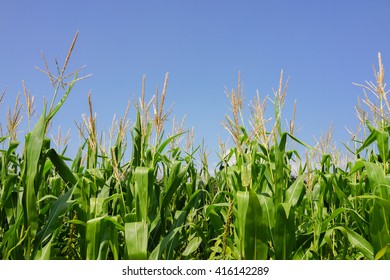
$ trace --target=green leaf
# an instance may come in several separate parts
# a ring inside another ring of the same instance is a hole
[[[167,234],[155,248],[151,254],[148,259],[155,260],[161,259],[163,253],[166,252],[165,259],[172,259],[174,251],[181,243],[179,240],[180,235],[180,231],[186,226],[185,221],[188,213],[184,211],[176,211],[175,214],[174,220],[168,234]]]
[[[6,203],[10,197],[12,193],[14,185],[18,182],[18,175],[16,174],[12,174],[8,173],[6,177],[2,183],[3,184],[1,188],[0,189],[0,209],[3,209],[3,206],[7,204]]]
[[[389,250],[390,243],[388,243],[388,244],[378,251],[375,256],[375,260],[379,260],[386,255],[386,254]]]
[[[375,141],[377,142],[377,145],[379,153],[384,163],[385,162],[389,159],[389,135],[388,131],[389,127],[385,127],[384,130],[379,130],[375,128],[367,121],[366,123],[371,133],[370,134],[366,139],[361,147],[358,149],[357,153],[359,153],[370,145]]]
[[[62,106],[64,104],[70,93],[73,88],[74,85],[77,80],[78,76],[78,73],[76,73],[72,81],[69,85],[66,91],[61,99],[54,108],[50,108],[50,112],[48,114],[47,118],[47,122],[49,122],[54,116]],[[53,101],[54,103],[54,100]]]
[[[169,232],[163,239],[155,248],[149,257],[149,260],[158,260],[160,259],[163,252],[169,244],[173,241],[177,234],[179,234],[180,230],[184,227],[182,226],[177,228],[176,228]]]
[[[239,230],[240,248],[241,258],[251,260],[260,259],[267,259],[268,255],[268,239],[269,233],[267,221],[267,212],[263,210],[257,194],[251,190],[248,192],[237,192],[237,199]]]
[[[35,252],[41,249],[43,244],[48,237],[55,232],[55,230],[61,226],[62,222],[60,219],[66,212],[73,203],[73,202],[69,201],[74,189],[73,187],[62,196],[55,201],[51,203],[50,211],[48,219],[46,224],[42,230],[38,232],[36,237],[37,239],[35,243],[36,244],[35,248]]]
[[[268,196],[262,194],[258,195],[258,196],[262,211],[262,217],[263,221],[267,226],[267,231],[272,242],[274,241],[272,230],[275,224],[275,207],[272,198]]]
[[[339,230],[346,236],[347,236],[349,243],[355,248],[362,252],[365,257],[370,260],[374,260],[374,253],[372,245],[363,237],[354,231],[348,228],[342,226],[338,226],[334,228]]]
[[[119,246],[118,241],[118,230],[123,230],[124,228],[118,224],[118,217],[109,216],[105,216],[92,219],[87,221],[86,228],[86,260],[106,260],[108,257],[109,250],[110,248],[115,260],[118,259],[118,250]]]
[[[77,178],[69,168],[63,160],[57,153],[54,149],[50,149],[47,151],[47,155],[53,164],[56,168],[56,170],[61,177],[66,183],[71,185],[72,186],[76,185],[78,180]]]
[[[335,209],[331,214],[331,215],[324,220],[323,219],[321,230],[324,231],[328,228],[329,222],[336,218],[338,216],[342,213],[344,213],[350,209],[347,208],[342,207]]]
[[[383,199],[374,199],[374,204],[370,214],[370,234],[375,254],[378,255],[382,249],[390,244],[390,185],[378,185],[375,189],[374,194]],[[390,250],[389,252],[386,250],[382,257],[388,260],[390,259]]]
[[[39,163],[47,122],[45,115],[45,108],[43,112],[32,132],[26,136],[26,142],[25,151],[26,159],[25,157],[26,167],[24,177],[26,181],[25,182],[23,197],[23,203],[25,222],[25,228],[30,227],[29,236],[30,240],[35,238],[38,227],[37,198],[35,188],[36,184],[39,185],[41,178],[35,181],[37,173],[39,169]]]
[[[166,259],[173,259],[174,257],[175,249],[180,246],[182,242],[180,241],[181,235],[177,234],[168,242],[166,252]],[[177,210],[175,213],[174,217],[174,221],[170,229],[170,231],[172,231],[177,228],[181,228],[186,225],[185,223],[188,212]]]
[[[165,184],[166,192],[162,199],[160,211],[161,215],[161,220],[164,226],[165,224],[165,213],[166,209],[171,202],[173,196],[176,191],[183,182],[187,171],[190,165],[188,164],[182,168],[180,168],[181,166],[181,161],[174,161],[168,177]]]
[[[95,217],[101,217],[108,214],[108,205],[103,202],[105,202],[105,198],[95,197],[91,197],[90,200],[90,208],[89,206],[91,217],[97,218]]]
[[[368,121],[366,123],[371,132],[369,136],[367,137],[362,145],[356,152],[356,154],[358,154],[363,150],[373,143],[376,140],[377,136],[377,130],[376,130],[370,125]]]
[[[148,232],[148,225],[144,220],[139,222],[125,223],[125,241],[126,247],[127,257],[132,260],[147,260]]]
[[[192,209],[196,209],[196,207],[195,207],[201,197],[203,192],[205,192],[205,190],[196,190],[191,196],[188,203],[184,206],[183,211],[189,212]]]
[[[367,170],[367,176],[374,195],[378,198],[374,198],[374,203],[369,216],[370,218],[369,225],[370,223],[370,234],[372,241],[372,245],[374,249],[375,254],[377,254],[386,246],[390,243],[390,177],[385,175],[380,165],[373,163],[369,162],[365,162],[365,166]],[[385,259],[390,259],[390,252],[386,252],[383,257]]]
[[[355,163],[349,174],[350,175],[354,174],[354,173],[363,168],[365,164],[365,160],[363,159],[358,159]]]
[[[135,196],[134,194],[135,199],[136,213],[138,221],[147,221],[148,210],[149,204],[149,198],[148,193],[152,190],[153,184],[153,169],[145,167],[137,167],[134,172],[135,180]]]
[[[287,189],[286,193],[285,202],[289,204],[293,207],[297,204],[305,190],[304,184],[304,180],[307,175],[306,174],[302,174],[296,178],[296,181]]]
[[[206,218],[207,216],[209,219],[210,223],[209,227],[214,229],[217,233],[222,234],[222,233],[224,229],[224,222],[218,213],[214,210],[207,210]]]
[[[50,239],[50,240],[44,247],[37,251],[34,258],[36,260],[50,260],[51,258],[51,251],[52,243],[57,237],[60,231],[61,227],[59,227],[59,228],[55,230]]]
[[[7,139],[8,138],[10,137],[8,136],[2,136],[4,137],[0,137],[0,143],[1,143]]]
[[[164,149],[166,148],[166,146],[176,138],[179,137],[185,133],[186,132],[182,132],[177,134],[176,134],[172,136],[167,139],[162,143],[159,146],[157,150],[158,151],[157,154],[162,154]],[[157,156],[154,160],[153,166],[155,166],[157,163],[158,158]]]
[[[197,250],[202,242],[202,238],[200,237],[194,237],[194,238],[190,240],[190,241],[187,245],[183,253],[181,254],[184,256],[188,256]]]
[[[275,258],[279,260],[284,260],[292,258],[292,253],[295,246],[296,240],[295,234],[294,213],[293,209],[291,209],[291,205],[287,203],[282,203],[277,206],[276,212],[276,216],[275,218],[276,222],[274,230],[274,235],[275,245],[274,243],[275,251]]]
[[[132,155],[132,159],[131,161],[132,165],[136,167],[141,165],[142,155],[142,131],[141,120],[140,111],[141,110],[137,109],[136,116],[136,122],[131,133],[133,141]]]

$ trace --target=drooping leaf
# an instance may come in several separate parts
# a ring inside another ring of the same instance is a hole
[[[338,226],[333,229],[341,230],[340,231],[346,236],[347,236],[348,240],[352,246],[362,252],[365,257],[370,260],[374,260],[374,253],[372,245],[363,237],[354,231],[348,228],[342,226]]]
[[[41,231],[39,231],[36,237],[37,239],[35,243],[35,252],[41,249],[46,239],[55,232],[57,228],[61,225],[62,221],[60,219],[74,202],[69,200],[73,192],[74,186],[62,196],[55,201],[51,203],[50,212],[46,224]]]
[[[202,238],[200,237],[195,237],[190,240],[190,241],[187,245],[185,249],[182,254],[184,256],[188,256],[197,250],[202,242]]]

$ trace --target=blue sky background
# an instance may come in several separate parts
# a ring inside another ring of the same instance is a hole
[[[377,65],[377,53],[381,51],[384,66],[390,65],[389,13],[390,9],[389,1],[188,1],[169,0],[163,1],[20,1],[14,0],[0,2],[0,91],[8,87],[5,98],[0,106],[0,119],[4,131],[6,127],[6,112],[8,107],[12,107],[17,93],[22,90],[23,79],[41,109],[42,96],[52,97],[52,89],[46,76],[36,70],[35,66],[44,67],[41,57],[42,50],[52,67],[55,56],[62,63],[75,33],[79,30],[79,37],[69,67],[70,71],[86,64],[81,74],[93,74],[93,76],[77,84],[67,102],[56,117],[54,127],[59,124],[65,132],[71,128],[71,145],[78,146],[79,142],[75,121],[80,122],[82,114],[88,112],[87,95],[91,91],[100,129],[109,129],[114,112],[120,115],[125,111],[127,100],[140,97],[142,76],[146,75],[146,91],[149,98],[153,96],[156,85],[162,90],[165,72],[169,72],[167,104],[173,104],[173,114],[180,118],[187,114],[186,127],[195,127],[195,142],[200,144],[203,138],[215,163],[218,150],[218,135],[227,140],[228,135],[220,124],[228,110],[229,104],[225,94],[225,88],[229,89],[237,87],[237,75],[240,70],[245,90],[245,105],[253,99],[258,88],[261,96],[272,95],[272,88],[277,88],[281,68],[290,79],[284,114],[284,118],[290,119],[294,100],[298,100],[296,125],[299,129],[297,137],[311,144],[324,132],[332,121],[334,129],[334,137],[339,147],[350,138],[344,126],[354,128],[357,122],[354,106],[362,90],[351,83],[374,79],[372,65]]]

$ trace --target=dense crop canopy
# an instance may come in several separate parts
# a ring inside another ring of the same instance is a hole
[[[50,108],[46,104],[36,124],[21,142],[16,139],[16,129],[20,121],[20,106],[16,103],[14,117],[10,114],[7,133],[0,137],[0,259],[275,259],[390,259],[390,240],[389,109],[383,82],[384,71],[379,55],[379,71],[375,72],[378,84],[363,86],[379,97],[380,105],[374,105],[366,95],[365,103],[375,118],[362,120],[361,126],[368,132],[368,136],[349,149],[354,159],[343,163],[331,152],[329,134],[314,147],[310,147],[294,136],[294,119],[286,132],[282,125],[282,113],[287,87],[281,74],[279,89],[273,93],[274,115],[273,122],[264,118],[267,99],[261,100],[258,95],[251,105],[250,128],[244,124],[241,84],[229,94],[232,112],[223,124],[234,140],[234,146],[221,150],[221,160],[215,171],[210,171],[207,162],[207,151],[203,147],[194,147],[187,137],[185,148],[180,145],[180,140],[193,134],[176,127],[172,136],[164,137],[164,124],[171,109],[165,110],[164,105],[168,79],[167,74],[161,96],[157,93],[149,103],[145,103],[145,92],[136,107],[136,122],[130,129],[125,115],[114,127],[110,147],[105,147],[96,136],[96,116],[93,112],[91,94],[88,98],[90,114],[78,128],[85,141],[71,161],[65,156],[66,148],[62,151],[54,149],[47,136],[48,126],[78,80],[77,71],[71,74],[72,80],[67,82],[64,72],[75,41],[57,78],[46,68],[55,92]],[[307,154],[303,156],[289,147],[292,142],[304,148]],[[34,98],[26,94],[29,122]],[[55,97],[63,90],[63,96],[59,102]],[[129,143],[125,135],[132,135]]]

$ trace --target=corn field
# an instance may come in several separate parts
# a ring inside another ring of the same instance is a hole
[[[390,187],[389,162],[390,108],[386,95],[383,64],[379,53],[379,69],[374,71],[375,83],[361,84],[365,96],[356,107],[359,126],[356,132],[351,132],[352,146],[345,146],[349,157],[342,157],[332,146],[331,129],[313,148],[294,136],[294,118],[285,127],[281,118],[288,84],[281,73],[278,88],[271,97],[261,99],[258,94],[249,105],[250,119],[246,122],[243,116],[244,105],[240,77],[237,88],[228,93],[231,109],[223,123],[234,144],[231,148],[221,144],[220,161],[214,171],[209,169],[207,149],[202,145],[197,147],[192,143],[193,131],[176,124],[170,135],[166,136],[166,122],[172,109],[165,106],[168,78],[166,74],[163,90],[147,102],[144,89],[139,101],[135,102],[135,120],[133,126],[128,125],[127,110],[123,117],[113,123],[109,141],[104,141],[97,130],[91,95],[87,96],[90,111],[77,127],[84,142],[71,159],[66,153],[66,142],[63,149],[56,148],[48,133],[53,118],[67,99],[75,85],[86,77],[79,77],[79,69],[67,75],[66,70],[77,36],[73,41],[63,67],[57,67],[56,76],[50,70],[44,57],[45,69],[39,69],[48,76],[55,92],[51,102],[46,102],[35,123],[35,98],[24,88],[26,106],[22,106],[18,96],[13,110],[8,109],[8,123],[1,126],[0,143],[0,258],[7,260],[67,259],[72,260],[119,260],[123,259],[144,260],[210,259],[239,260],[265,259],[278,260],[323,260],[390,259]],[[21,140],[17,132],[23,114],[27,115],[30,129]],[[268,104],[272,104],[273,118],[268,120],[265,113]],[[289,147],[300,147],[305,153]],[[5,89],[0,96],[0,102],[6,93]]]

